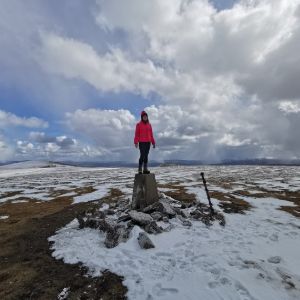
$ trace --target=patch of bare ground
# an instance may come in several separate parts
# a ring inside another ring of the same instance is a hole
[[[0,214],[9,215],[8,219],[0,220],[0,299],[57,299],[57,295],[65,288],[70,288],[68,299],[126,299],[127,288],[122,285],[123,278],[106,270],[101,277],[92,278],[88,275],[86,269],[79,264],[74,265],[66,264],[61,260],[57,260],[51,256],[51,251],[49,246],[48,237],[54,235],[56,231],[71,221],[80,213],[90,208],[97,208],[103,201],[72,204],[72,197],[60,196],[51,201],[37,203],[32,199],[25,203],[5,203],[0,206]],[[105,201],[115,201],[121,192],[114,189]],[[78,195],[94,191],[91,187],[75,189]]]
[[[248,202],[244,200],[234,196],[230,193],[224,193],[217,191],[209,191],[210,196],[220,201],[219,207],[226,213],[239,213],[244,214],[248,210],[252,208],[252,207]],[[173,189],[170,191],[163,192],[167,195],[175,199],[187,204],[196,202],[196,198],[195,194],[187,192],[185,187],[179,184],[181,182],[177,182],[173,183],[163,184],[158,184],[158,187]],[[224,184],[221,186],[228,188],[232,186]],[[205,200],[207,199],[202,199]]]
[[[0,194],[0,199],[12,197],[19,194],[21,191],[15,191],[11,192],[6,192],[1,195]]]
[[[262,188],[258,188],[256,189],[260,191],[257,193],[250,193],[249,191],[243,190],[234,191],[233,194],[241,195],[249,197],[258,198],[275,198],[281,200],[289,201],[293,203],[294,205],[295,206],[291,206],[283,205],[281,206],[277,209],[285,211],[293,215],[293,216],[300,217],[300,192],[298,191],[290,191],[286,190],[282,191],[272,191]]]
[[[122,191],[116,188],[111,188],[108,194],[102,198],[101,199],[102,203],[113,204],[117,203],[119,200],[123,198],[124,194]]]
[[[273,197],[282,200],[290,201],[290,202],[294,203],[294,206],[288,206],[284,205],[279,207],[278,209],[281,210],[285,211],[291,214],[296,217],[300,217],[300,192],[298,191],[290,191],[286,190],[286,191],[269,192],[268,197]]]
[[[225,193],[217,191],[213,191],[209,193],[211,197],[216,199],[220,201],[219,206],[225,213],[237,213],[244,214],[244,213],[252,208],[252,206],[246,201],[237,197],[230,193]]]
[[[216,186],[218,186],[224,189],[228,190],[232,190],[234,185],[234,184],[228,181],[222,181],[216,180],[213,178],[209,178],[210,185],[211,184],[212,184]]]
[[[158,188],[167,188],[171,190],[169,191],[164,192],[164,194],[173,198],[180,201],[185,204],[191,204],[196,202],[196,198],[195,194],[191,193],[188,193],[185,187],[181,185],[180,184],[179,186],[180,182],[169,182],[171,183],[163,184],[158,184]]]

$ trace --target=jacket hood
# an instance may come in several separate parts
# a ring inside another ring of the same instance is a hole
[[[141,121],[145,123],[150,122],[149,121],[149,119],[147,119],[147,121],[146,122],[143,120],[143,116],[146,115],[148,117],[148,114],[144,111],[142,111],[141,114]]]

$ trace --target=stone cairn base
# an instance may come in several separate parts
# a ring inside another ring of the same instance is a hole
[[[155,247],[151,240],[147,234],[159,234],[173,229],[175,227],[168,221],[173,218],[177,218],[182,224],[188,228],[192,226],[191,220],[197,220],[202,222],[209,226],[216,220],[221,226],[225,226],[225,220],[224,215],[217,211],[212,215],[210,212],[209,206],[201,202],[185,204],[166,195],[158,192],[154,174],[136,174],[135,178],[132,201],[120,201],[116,204],[112,205],[108,204],[106,209],[94,208],[84,212],[77,217],[81,229],[87,227],[97,229],[107,234],[104,243],[107,248],[111,248],[116,247],[119,243],[127,241],[130,236],[130,232],[135,225],[141,227],[144,231],[139,234],[138,242],[142,249],[147,249]]]

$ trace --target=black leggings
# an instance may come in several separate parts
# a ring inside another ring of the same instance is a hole
[[[148,162],[148,156],[150,149],[150,144],[152,143],[148,142],[139,142],[140,156],[139,161],[139,165],[142,165],[143,163],[147,164]]]

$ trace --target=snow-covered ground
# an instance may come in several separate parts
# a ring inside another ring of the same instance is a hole
[[[193,226],[189,229],[181,225],[179,221],[175,219],[171,222],[175,227],[172,231],[150,236],[156,248],[147,250],[140,249],[137,240],[138,233],[143,230],[136,226],[132,232],[130,240],[112,249],[106,249],[103,243],[105,236],[97,230],[93,229],[78,230],[78,221],[74,220],[49,240],[55,242],[53,246],[54,251],[53,255],[58,259],[63,259],[67,263],[74,263],[81,262],[88,267],[91,273],[96,276],[100,275],[103,270],[107,269],[125,277],[125,283],[129,289],[128,295],[129,299],[299,299],[300,293],[300,269],[299,250],[300,244],[299,233],[300,223],[298,219],[292,218],[287,214],[276,209],[282,202],[274,199],[251,200],[256,207],[254,211],[245,215],[236,214],[226,216],[227,223],[225,228],[215,224],[211,227],[207,227],[202,223],[194,221]],[[296,289],[291,289],[291,284],[295,285]]]
[[[238,197],[252,204],[253,208],[244,214],[225,214],[227,226],[223,227],[217,224],[209,227],[198,221],[193,221],[190,228],[184,227],[178,219],[170,220],[174,227],[170,232],[150,236],[155,245],[155,249],[141,250],[136,238],[142,229],[135,226],[128,241],[120,244],[115,248],[107,249],[104,245],[104,234],[94,229],[78,229],[78,222],[74,220],[51,237],[53,256],[68,263],[82,262],[94,276],[98,276],[106,269],[125,277],[124,284],[129,288],[128,299],[300,299],[300,219],[278,208],[285,205],[293,207],[293,202],[276,199],[272,196],[261,198],[241,196]],[[21,171],[16,175],[4,170],[0,170],[0,202],[17,200],[20,195],[34,196],[41,201],[53,199],[53,192],[61,191],[74,197],[74,202],[99,200],[112,188],[120,189],[127,198],[131,197],[135,169],[96,169],[69,167],[64,166],[63,171],[56,168],[39,168],[34,172]],[[258,193],[291,191],[300,193],[300,167],[198,166],[196,167],[172,167],[152,168],[158,183],[167,185],[160,190],[166,192],[178,186],[185,186],[188,193],[194,193],[198,201],[207,202],[206,197],[200,178],[200,172],[205,172],[209,190],[227,193],[244,190],[251,194]],[[75,188],[92,186],[96,191],[79,196],[72,194]],[[212,199],[215,208],[219,203],[218,199]],[[15,192],[16,195],[6,196],[10,192]]]

